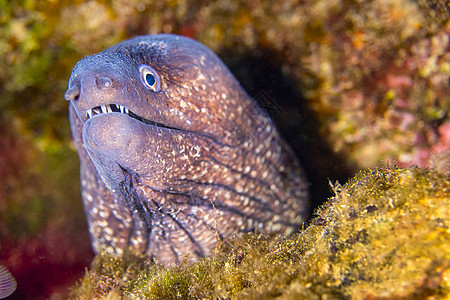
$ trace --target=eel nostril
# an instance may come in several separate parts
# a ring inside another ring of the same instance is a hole
[[[112,85],[112,80],[108,77],[101,76],[96,79],[97,86],[103,89],[107,89],[111,87]]]
[[[75,100],[75,101],[79,99],[80,95],[80,90],[78,85],[74,85],[71,87],[65,92],[64,97],[67,101]]]

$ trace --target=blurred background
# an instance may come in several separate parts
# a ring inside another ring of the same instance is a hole
[[[98,52],[124,39],[143,34],[174,33],[191,37],[207,45],[221,57],[245,88],[273,117],[283,135],[300,158],[309,179],[313,208],[324,202],[331,194],[328,180],[343,183],[359,169],[374,167],[382,161],[403,166],[414,164],[424,167],[440,163],[436,158],[450,148],[450,41],[449,2],[442,0],[334,0],[275,1],[253,0],[244,2],[235,0],[207,1],[99,0],[95,1],[63,0],[0,0],[0,263],[9,269],[18,282],[18,288],[10,299],[64,299],[72,285],[83,276],[93,257],[80,195],[78,160],[71,138],[67,112],[68,105],[63,96],[72,67],[82,57]]]

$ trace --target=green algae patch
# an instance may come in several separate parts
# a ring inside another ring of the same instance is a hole
[[[97,256],[83,279],[72,291],[72,298],[83,299],[134,299],[138,298],[161,299],[199,299],[203,298],[238,299],[288,298],[303,299],[423,299],[429,297],[433,299],[448,299],[450,294],[450,178],[445,174],[415,167],[404,169],[386,166],[361,172],[343,186],[336,183],[333,187],[335,196],[319,209],[308,227],[290,238],[245,234],[223,242],[217,247],[215,255],[193,264],[187,262],[164,266],[157,265],[150,258],[126,253],[123,257],[113,257],[103,254]]]

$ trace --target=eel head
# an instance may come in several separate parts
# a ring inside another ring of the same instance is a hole
[[[69,103],[72,134],[80,159],[81,179],[84,204],[95,251],[106,249],[118,253],[129,247],[154,256],[160,261],[174,260],[187,253],[200,258],[208,254],[219,238],[226,238],[239,231],[251,231],[289,233],[299,226],[307,209],[306,185],[299,166],[292,152],[278,134],[271,120],[244,91],[229,70],[213,52],[198,42],[175,35],[138,36],[118,44],[102,52],[80,60],[73,69],[65,96]]]
[[[233,76],[213,52],[201,44],[190,39],[171,35],[137,37],[121,43],[95,55],[87,57],[78,62],[72,71],[65,97],[69,101],[78,118],[78,122],[82,123],[82,142],[109,189],[118,189],[117,184],[124,181],[123,169],[138,174],[159,174],[163,168],[170,168],[174,163],[174,159],[168,158],[167,153],[180,148],[175,137],[195,136],[208,138],[218,143],[236,144],[247,138],[255,124],[248,124],[256,120],[240,120],[241,112],[251,104]],[[158,152],[166,157],[161,163],[145,163],[141,154],[150,151],[157,156]],[[165,189],[160,177],[153,180],[153,188]]]

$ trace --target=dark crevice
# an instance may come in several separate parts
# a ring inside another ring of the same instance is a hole
[[[332,183],[337,180],[342,183],[347,181],[354,174],[356,169],[346,158],[335,153],[326,139],[321,132],[321,124],[318,117],[311,107],[309,102],[303,95],[302,87],[298,79],[291,78],[289,74],[282,71],[283,66],[288,66],[289,62],[284,60],[276,51],[258,46],[258,49],[223,49],[219,54],[246,91],[264,108],[274,121],[281,134],[292,148],[299,159],[306,176],[310,184],[311,212],[333,195],[329,185],[329,179]]]

